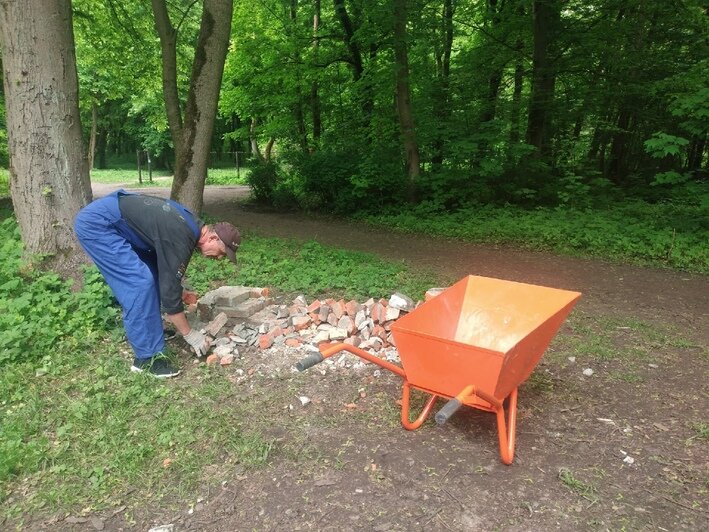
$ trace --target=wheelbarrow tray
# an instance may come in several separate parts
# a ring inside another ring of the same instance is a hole
[[[581,295],[580,293],[534,285],[478,276],[467,276],[443,292],[395,322],[391,329],[408,382],[413,386],[445,397],[454,397],[470,384],[478,390],[502,400],[529,377],[561,325]],[[480,404],[479,398],[471,397],[463,403],[471,405]]]

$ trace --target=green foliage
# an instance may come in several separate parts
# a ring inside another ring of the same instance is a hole
[[[61,349],[64,341],[78,342],[87,345],[96,340],[97,334],[112,325],[116,325],[117,311],[112,305],[110,293],[95,269],[87,272],[83,288],[79,291],[72,291],[70,282],[62,280],[54,273],[37,270],[27,266],[22,259],[22,246],[18,229],[15,220],[9,217],[0,224],[0,230],[7,236],[0,246],[0,256],[4,257],[0,265],[0,366],[22,359],[37,361],[47,353]]]
[[[247,179],[247,181],[251,188],[253,196],[257,201],[267,203],[272,203],[275,195],[275,191],[278,185],[278,175],[276,165],[272,163],[260,163],[252,168]]]
[[[187,275],[191,284],[201,293],[213,288],[212,284],[216,279],[222,284],[236,284],[250,286],[270,286],[286,292],[300,292],[311,298],[327,294],[350,298],[365,297],[387,297],[396,291],[402,291],[414,298],[422,299],[425,290],[436,284],[436,280],[429,274],[411,272],[402,264],[387,262],[368,254],[341,250],[325,246],[313,241],[302,243],[277,239],[262,238],[248,233],[244,236],[238,257],[238,265],[235,269],[229,261],[213,261],[197,255],[193,257]]]
[[[0,198],[10,197],[9,184],[9,173],[6,169],[0,168]]]
[[[649,139],[645,141],[645,147],[647,152],[653,157],[658,158],[662,158],[669,155],[679,155],[682,149],[688,145],[689,141],[684,138],[657,132]]]
[[[709,234],[707,204],[702,204],[699,195],[695,199],[696,205],[650,204],[640,201],[611,205],[606,208],[586,209],[567,207],[528,210],[511,207],[478,206],[451,212],[441,212],[435,205],[427,204],[412,208],[374,215],[358,215],[363,219],[371,223],[401,230],[458,238],[470,241],[517,245],[528,249],[549,250],[560,253],[600,257],[606,259],[657,265],[700,272],[709,272],[709,256],[706,245]]]
[[[239,427],[245,412],[224,405],[223,398],[233,392],[231,382],[216,373],[205,372],[197,384],[181,381],[159,382],[149,376],[130,373],[113,345],[96,343],[90,351],[70,350],[56,352],[46,358],[51,360],[51,369],[39,375],[31,363],[24,361],[7,366],[0,375],[0,503],[11,493],[13,481],[19,477],[32,478],[32,495],[14,502],[26,511],[39,507],[63,508],[110,505],[118,497],[128,493],[138,500],[161,493],[179,494],[180,490],[198,483],[205,465],[233,460],[249,467],[262,464],[268,457],[272,444],[255,433],[244,431]],[[165,458],[173,462],[165,468]]]

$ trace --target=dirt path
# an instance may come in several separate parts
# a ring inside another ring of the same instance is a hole
[[[498,461],[494,416],[467,408],[442,428],[428,421],[419,431],[407,432],[399,426],[396,399],[400,397],[401,381],[385,372],[381,376],[371,367],[362,371],[290,373],[290,360],[271,360],[277,376],[256,378],[239,388],[240,400],[259,401],[262,409],[255,423],[276,443],[268,468],[246,472],[238,468],[223,486],[208,494],[196,513],[166,511],[160,506],[147,506],[135,514],[132,526],[116,516],[111,523],[117,528],[144,530],[158,523],[175,523],[175,530],[516,530],[702,530],[709,521],[709,509],[706,502],[709,446],[705,434],[708,424],[707,356],[709,305],[709,280],[704,276],[615,264],[389,232],[339,220],[247,210],[234,200],[249,193],[245,187],[209,187],[205,192],[205,212],[260,235],[318,241],[336,247],[364,251],[440,272],[454,279],[475,274],[583,291],[574,324],[563,327],[558,348],[549,351],[520,393],[517,453],[512,467]],[[255,352],[241,359],[245,371],[264,361]],[[313,402],[301,408],[297,397],[307,394]],[[596,368],[592,378],[581,375],[587,365]],[[155,194],[168,195],[168,189],[155,189]],[[108,189],[97,187],[95,195],[103,195]]]
[[[593,313],[613,315],[631,313],[641,319],[675,324],[688,335],[705,344],[709,343],[709,280],[706,276],[561,256],[502,247],[471,244],[453,240],[392,232],[342,220],[267,212],[245,208],[235,200],[248,196],[248,186],[215,186],[205,188],[205,212],[217,218],[232,222],[240,228],[264,236],[310,240],[337,247],[373,253],[388,259],[401,260],[415,267],[421,267],[438,271],[455,280],[469,274],[487,276],[581,291],[583,296],[578,308]],[[108,185],[94,185],[94,195],[98,197],[117,187]],[[168,188],[141,189],[141,192],[165,196],[170,193]]]

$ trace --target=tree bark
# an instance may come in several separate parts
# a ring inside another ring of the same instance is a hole
[[[165,0],[152,0],[156,26],[161,43],[163,67],[163,89],[169,125],[175,149],[175,168],[171,196],[197,214],[201,211],[212,137],[224,65],[230,36],[233,5],[233,0],[204,0],[199,34],[193,62],[189,89],[182,118],[176,78],[176,45],[177,31],[170,21]]]
[[[10,191],[26,253],[55,254],[57,262],[79,249],[73,234],[73,217],[92,197],[78,104],[78,82],[70,0],[28,0],[24,1],[0,0],[0,42],[2,49],[9,155]]]
[[[439,121],[441,125],[438,130],[443,130],[443,126],[450,117],[449,86],[450,66],[453,37],[453,18],[455,10],[455,6],[452,0],[444,0],[441,20],[442,48],[439,56],[435,57],[438,69],[437,76],[438,89]],[[439,168],[443,163],[444,159],[444,139],[439,132],[433,142],[433,148],[432,163]]]
[[[537,148],[537,154],[546,159],[550,154],[551,108],[554,100],[555,80],[555,68],[552,55],[560,13],[560,5],[557,0],[534,0],[533,5],[533,49],[532,82],[528,116],[527,143]]]
[[[415,192],[416,182],[420,174],[420,158],[414,123],[409,82],[409,69],[406,38],[407,9],[406,0],[394,0],[394,44],[397,109],[404,148],[406,163],[406,172],[408,179],[408,199],[413,202]]]
[[[347,11],[344,0],[333,0],[336,15],[344,31],[344,40],[349,52],[350,58],[350,64],[352,69],[354,82],[363,84],[361,89],[362,97],[361,109],[365,120],[369,125],[374,108],[373,97],[370,83],[363,79],[364,71],[364,67],[361,50],[355,39],[355,28]]]
[[[318,146],[322,131],[321,103],[320,101],[318,81],[316,80],[311,83],[311,95],[310,99],[311,107],[313,134],[314,145]],[[315,62],[317,62],[319,54],[319,41],[318,36],[320,28],[321,4],[321,0],[314,0],[313,29],[313,49]]]
[[[92,102],[92,119],[90,137],[88,155],[88,166],[89,172],[93,169],[94,165],[94,160],[96,148],[97,134],[97,105],[95,99]]]

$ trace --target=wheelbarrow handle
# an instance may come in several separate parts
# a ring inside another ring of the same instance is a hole
[[[449,419],[462,405],[462,401],[456,398],[454,398],[449,401],[437,412],[435,416],[435,420],[437,424],[442,425],[446,423]]]
[[[314,353],[305,357],[300,361],[295,364],[296,369],[301,372],[323,361],[325,359],[321,353]]]

